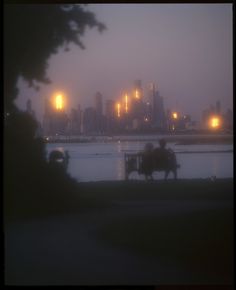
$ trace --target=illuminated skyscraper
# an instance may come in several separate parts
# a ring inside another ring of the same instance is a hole
[[[55,104],[52,102],[47,98],[46,100],[45,98],[45,109],[43,119],[43,131],[45,135],[63,135],[67,134],[68,120],[69,120],[64,108],[64,107],[59,106],[58,107],[56,101]]]
[[[131,112],[132,120],[136,120],[136,123],[140,124],[143,122],[145,114],[145,106],[143,102],[143,92],[141,80],[135,80],[134,83],[133,95],[131,103]]]
[[[134,83],[134,95],[135,99],[140,100],[142,100],[143,96],[143,93],[142,84],[141,80],[135,80]]]
[[[164,130],[166,129],[166,118],[164,108],[164,101],[162,96],[160,96],[159,91],[155,87],[154,85],[151,89],[152,99],[152,123],[153,127],[157,129]]]

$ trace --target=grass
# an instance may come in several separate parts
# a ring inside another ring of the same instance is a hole
[[[218,276],[225,281],[229,281],[232,277],[233,261],[233,235],[232,231],[233,227],[233,212],[229,210],[220,210],[212,210],[197,212],[193,212],[181,215],[177,215],[173,214],[165,216],[151,216],[142,217],[134,216],[128,219],[123,219],[114,220],[109,224],[105,226],[96,233],[99,239],[113,246],[134,254],[144,256],[150,259],[156,259],[164,263],[172,261],[180,266],[185,268],[193,272],[205,273],[206,276]]]
[[[233,210],[224,207],[218,208],[210,207],[211,203],[228,201],[233,204],[233,179],[222,179],[213,182],[209,180],[180,180],[176,182],[172,181],[142,182],[138,181],[118,182],[103,182],[87,183],[81,184],[81,197],[94,209],[111,208],[114,204],[118,202],[121,208],[121,214],[116,218],[112,217],[107,221],[103,225],[96,233],[96,237],[105,244],[129,253],[152,260],[157,260],[164,264],[169,263],[176,263],[179,267],[184,268],[193,273],[200,273],[208,279],[210,277],[216,281],[222,281],[226,284],[231,284],[233,273]],[[170,204],[178,206],[182,202],[190,201],[196,204],[209,204],[209,209],[202,208],[195,211],[188,211],[181,213],[176,213],[169,208],[169,214],[149,213],[140,215],[132,212],[129,216],[122,214],[122,204],[126,205],[127,212],[129,212],[129,205],[127,208],[127,203],[139,203],[140,207],[147,202],[152,203],[152,202],[164,201]]]
[[[190,179],[174,181],[173,180],[148,182],[144,181],[116,181],[96,182],[80,183],[78,186],[78,195],[80,198],[82,204],[91,207],[96,207],[111,206],[114,201],[140,201],[140,202],[144,201],[171,200],[197,200],[233,200],[233,183],[232,179],[220,179],[213,182],[209,180],[199,179],[190,180]]]
[[[228,202],[233,204],[233,179],[211,180],[199,180],[157,181],[152,182],[138,181],[120,181],[80,183],[60,182],[60,186],[48,188],[49,194],[52,188],[57,190],[47,197],[47,192],[37,197],[27,195],[28,203],[22,202],[15,208],[20,211],[13,216],[14,220],[25,219],[46,218],[57,214],[66,215],[70,213],[87,212],[89,217],[91,212],[92,221],[98,226],[91,233],[91,238],[109,248],[120,250],[124,253],[130,253],[141,259],[157,262],[163,267],[163,272],[168,273],[168,269],[173,269],[170,265],[186,270],[186,275],[194,275],[195,281],[199,282],[204,281],[215,281],[215,284],[232,284],[233,270],[233,211],[231,207],[211,207],[211,204]],[[186,209],[186,201],[195,206],[197,210],[176,211],[174,210],[183,203]],[[149,211],[147,205],[142,211],[142,206],[151,203],[158,204],[156,211]],[[165,209],[158,211],[161,204],[165,204]],[[208,205],[208,211],[202,205]],[[138,203],[138,207],[131,207]],[[22,196],[17,198],[20,202]]]

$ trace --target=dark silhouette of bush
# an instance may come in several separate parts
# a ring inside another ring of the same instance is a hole
[[[67,175],[64,169],[54,166],[49,166],[47,161],[44,143],[41,138],[35,138],[34,134],[36,127],[36,123],[27,113],[17,112],[6,124],[4,155],[4,196],[5,214],[7,217],[36,215],[48,213],[57,210],[65,208],[66,210],[67,199],[73,198],[72,193],[76,191],[76,182]]]
[[[104,30],[105,26],[96,19],[94,14],[85,9],[86,5],[33,4],[4,4],[4,72],[4,104],[5,112],[14,109],[13,101],[17,96],[17,90],[16,85],[18,77],[21,76],[28,82],[30,86],[37,88],[39,82],[48,84],[50,81],[45,74],[48,66],[48,60],[52,54],[56,54],[59,47],[64,47],[65,50],[69,50],[69,43],[74,43],[83,49],[85,48],[80,38],[84,35],[86,28],[96,27],[100,31]]]
[[[43,215],[61,211],[77,205],[75,201],[75,197],[78,187],[76,181],[58,167],[49,165],[46,159],[45,145],[42,139],[36,137],[37,123],[27,112],[20,112],[15,106],[14,101],[17,96],[17,81],[20,75],[34,88],[38,90],[38,83],[50,83],[46,76],[47,62],[52,53],[56,53],[59,46],[64,46],[66,51],[70,42],[77,44],[80,48],[84,48],[81,38],[87,28],[97,27],[100,32],[106,27],[97,21],[94,14],[86,10],[84,5],[69,5],[49,4],[45,5],[27,4],[4,4],[4,211],[6,220],[12,218],[26,217]]]

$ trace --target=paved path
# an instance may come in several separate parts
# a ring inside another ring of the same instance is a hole
[[[174,212],[178,214],[185,212],[196,211],[209,208],[232,208],[232,202],[209,202],[183,201],[176,205],[176,201],[163,201],[142,203],[129,201],[125,202],[115,201],[110,209],[96,212],[61,216],[27,222],[9,224],[5,230],[5,276],[6,284],[25,285],[113,285],[121,284],[130,285],[186,284],[194,284],[204,280],[204,273],[191,273],[187,268],[181,268],[177,261],[171,261],[161,262],[157,259],[152,259],[113,247],[96,237],[96,232],[113,219],[136,216],[164,216]],[[213,280],[208,283],[217,284]]]

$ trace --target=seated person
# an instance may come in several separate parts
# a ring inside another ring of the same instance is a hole
[[[168,149],[166,149],[166,140],[164,139],[160,139],[159,142],[159,147],[154,149],[153,151],[153,155],[155,164],[154,166],[158,168],[165,168],[169,161],[170,154],[170,150]]]
[[[152,174],[153,170],[153,149],[154,147],[152,143],[147,143],[145,146],[144,153],[143,151],[142,158],[142,164],[141,168],[143,173],[148,176]]]

